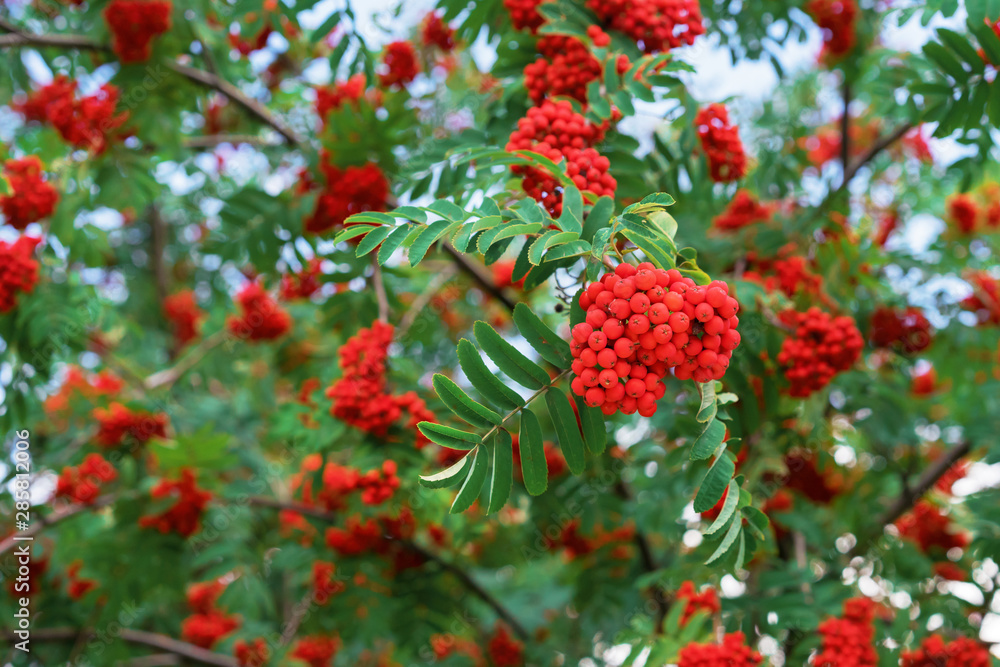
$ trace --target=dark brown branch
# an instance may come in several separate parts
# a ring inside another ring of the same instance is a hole
[[[34,515],[32,525],[26,530],[20,531],[0,541],[0,555],[9,551],[19,544],[30,543],[30,541],[15,539],[19,537],[33,537],[40,533],[44,528],[90,510],[104,507],[111,504],[116,500],[117,496],[113,494],[97,497],[93,503],[87,504],[72,504],[60,510],[53,511],[47,515]]]
[[[225,667],[237,667],[238,663],[235,658],[208,650],[164,635],[139,630],[121,629],[118,637],[127,642],[147,646],[188,659],[197,663]],[[42,642],[49,641],[75,641],[82,635],[89,639],[97,636],[95,632],[66,627],[58,628],[38,628],[31,631],[30,640]],[[15,640],[17,635],[5,630],[1,635],[11,640]]]
[[[373,255],[373,259],[372,263],[373,269],[373,281],[378,307],[378,320],[384,323],[388,323],[389,309],[388,300],[382,272],[377,257]]]
[[[475,279],[482,289],[498,300],[509,310],[513,311],[517,301],[509,296],[506,290],[497,287],[488,271],[481,265],[471,260],[449,243],[444,243],[443,248],[450,254],[461,269]]]
[[[847,80],[845,72],[845,79],[843,83],[842,93],[843,97],[843,113],[840,124],[841,138],[841,163],[843,175],[843,179],[842,186],[846,186],[849,180],[848,175],[850,155],[850,114],[849,109],[851,101],[852,92],[850,82]]]
[[[149,222],[151,230],[151,264],[154,275],[157,299],[162,308],[169,293],[169,279],[164,254],[167,241],[167,226],[156,204],[149,206]]]
[[[186,148],[192,148],[196,149],[205,148],[214,148],[223,144],[230,144],[236,146],[242,144],[248,144],[253,146],[266,147],[271,147],[279,144],[267,139],[253,135],[238,135],[219,134],[194,137],[184,139],[183,144]]]
[[[107,47],[87,37],[75,35],[57,34],[29,34],[24,32],[16,31],[10,34],[0,35],[0,48],[9,48],[27,46],[62,48],[72,48],[85,50],[108,51]],[[8,24],[2,27],[9,30],[14,29],[13,25]]]
[[[954,446],[933,462],[925,471],[916,484],[906,489],[886,511],[879,519],[878,526],[884,526],[892,523],[913,506],[923,495],[929,491],[950,468],[971,450],[971,442],[963,441]]]
[[[854,164],[850,166],[845,175],[845,184],[840,188],[846,187],[846,183],[853,179],[861,168],[866,165],[880,153],[902,138],[904,135],[915,127],[914,123],[910,122],[905,122],[889,134],[884,136],[871,145]]]

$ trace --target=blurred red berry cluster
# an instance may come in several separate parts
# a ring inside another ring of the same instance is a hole
[[[96,154],[101,154],[106,150],[112,137],[121,138],[121,134],[116,132],[128,119],[128,112],[116,113],[119,97],[119,89],[111,84],[104,84],[95,93],[82,97],[76,97],[77,83],[62,74],[55,76],[52,82],[40,88],[26,98],[14,104],[14,109],[22,114],[26,120],[51,124],[66,142],[73,146],[92,150]]]
[[[0,313],[5,313],[16,307],[19,294],[29,294],[33,291],[38,279],[38,272],[39,264],[33,257],[35,247],[41,242],[40,238],[22,235],[13,244],[0,240]]]
[[[273,340],[284,336],[291,329],[291,317],[273,298],[261,284],[255,281],[247,284],[236,296],[236,301],[242,312],[240,316],[230,316],[227,320],[227,329],[234,337],[250,341]]]
[[[107,408],[99,407],[94,409],[92,415],[98,423],[98,429],[94,439],[101,447],[110,448],[120,446],[130,440],[139,444],[145,443],[155,437],[166,438],[166,427],[169,421],[166,413],[153,413],[141,410],[134,410],[118,402],[112,402]]]
[[[214,495],[197,487],[195,472],[190,468],[181,468],[178,480],[162,479],[151,491],[151,496],[154,500],[167,499],[176,499],[175,504],[158,514],[140,517],[140,526],[146,528],[154,528],[162,533],[175,532],[184,537],[189,537],[200,530],[202,514]]]
[[[875,603],[868,598],[860,597],[846,600],[843,605],[843,614],[841,618],[829,618],[820,624],[817,631],[822,637],[821,650],[811,663],[816,667],[876,667],[878,663],[878,656],[873,646],[874,632]]]
[[[182,621],[182,638],[192,644],[208,650],[212,649],[219,640],[239,627],[241,623],[240,616],[230,615],[217,606],[218,598],[225,589],[225,585],[218,581],[190,585],[187,592],[187,601],[193,613]]]
[[[199,308],[195,293],[191,290],[183,290],[165,298],[163,304],[164,315],[171,324],[173,329],[175,343],[178,348],[183,347],[198,337],[199,333],[199,324],[207,315]]]
[[[880,347],[896,347],[908,353],[919,352],[926,349],[932,342],[931,324],[918,308],[910,307],[903,309],[896,309],[885,307],[879,307],[872,313],[869,332],[869,337],[873,345]]]
[[[72,502],[83,504],[90,504],[94,502],[102,490],[102,486],[111,482],[117,478],[117,472],[114,466],[102,456],[96,453],[92,453],[87,455],[82,463],[78,466],[65,466],[58,478],[55,493],[56,498],[65,498]]]
[[[3,175],[8,183],[11,194],[0,196],[0,210],[3,214],[6,223],[19,230],[24,230],[28,224],[49,217],[54,211],[60,195],[55,187],[45,178],[43,171],[43,163],[36,156],[28,156],[24,158],[8,160],[3,165]]]
[[[762,662],[762,657],[758,652],[745,645],[745,636],[741,631],[725,635],[721,644],[703,644],[695,643],[689,644],[679,651],[677,663],[678,667],[754,667]]]
[[[785,368],[785,375],[790,385],[788,392],[791,396],[806,397],[828,385],[835,375],[850,368],[858,360],[864,342],[852,318],[845,316],[834,317],[814,306],[805,312],[785,311],[780,315],[780,320],[793,329],[793,334],[785,339],[777,359],[778,363]]]
[[[740,180],[746,174],[747,160],[737,126],[730,125],[728,113],[725,105],[716,103],[701,108],[696,115],[695,124],[702,148],[708,157],[711,179],[717,182],[730,182]]]
[[[171,0],[113,0],[104,8],[104,17],[112,34],[112,49],[122,63],[135,63],[144,62],[150,58],[154,38],[167,32],[171,26],[171,14],[173,7]]]

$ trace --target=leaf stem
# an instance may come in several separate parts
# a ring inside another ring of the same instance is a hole
[[[497,431],[512,417],[524,409],[540,396],[556,385],[559,381],[571,371],[571,369],[564,369],[546,385],[544,386],[527,399],[524,404],[512,410],[501,418],[500,423],[492,427],[482,438],[482,442],[484,442]]]

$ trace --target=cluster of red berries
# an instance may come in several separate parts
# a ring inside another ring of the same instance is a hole
[[[72,562],[67,568],[66,573],[68,581],[67,592],[70,598],[74,600],[79,600],[91,591],[97,588],[98,583],[95,579],[84,578],[80,576],[80,572],[83,566],[83,561],[78,559]]]
[[[960,304],[966,309],[975,313],[980,326],[996,325],[1000,324],[1000,281],[984,271],[976,271],[969,275],[966,279],[973,288],[973,293],[964,299]]]
[[[407,41],[394,41],[386,46],[382,60],[382,71],[379,76],[380,83],[385,89],[394,87],[401,88],[415,79],[420,72],[420,68],[413,45]]]
[[[506,625],[501,622],[497,622],[494,632],[487,645],[487,653],[492,664],[496,667],[520,667],[524,662],[524,644],[514,638]]]
[[[192,613],[182,623],[182,637],[185,641],[210,651],[220,639],[240,626],[240,616],[226,614],[217,604],[218,598],[225,589],[225,585],[218,580],[190,585],[187,592],[187,601]]]
[[[346,80],[336,82],[331,86],[319,87],[315,88],[316,96],[315,109],[322,123],[331,111],[340,110],[346,104],[356,105],[364,98],[367,87],[367,79],[365,73],[358,73]]]
[[[155,500],[167,498],[175,498],[176,502],[173,506],[158,514],[140,517],[140,527],[153,528],[164,534],[174,532],[188,538],[200,529],[201,516],[213,496],[210,492],[198,488],[194,471],[186,467],[181,469],[179,479],[175,480],[163,479],[151,490],[151,497]]]
[[[326,605],[334,596],[339,594],[345,590],[346,586],[343,582],[336,578],[336,567],[334,563],[323,561],[316,561],[313,565],[312,576],[313,600],[320,605]]]
[[[258,282],[254,281],[247,284],[236,296],[236,301],[242,312],[239,317],[231,316],[227,319],[227,328],[231,335],[240,339],[252,341],[273,340],[281,337],[290,331],[292,321],[289,315]]]
[[[784,478],[784,488],[794,490],[815,503],[822,504],[828,504],[845,490],[845,482],[843,476],[837,471],[835,466],[827,459],[825,465],[820,461],[815,453],[807,450],[802,450],[789,453],[784,456],[783,461],[786,471]]]
[[[587,313],[585,322],[576,325],[572,331],[571,351],[574,357],[572,391],[592,407],[600,407],[607,416],[619,410],[626,414],[653,415],[666,388],[662,381],[670,368],[678,379],[705,382],[721,378],[728,368],[732,352],[740,343],[737,313],[740,307],[724,281],[714,281],[708,286],[700,286],[676,270],[657,269],[650,263],[634,265],[623,263],[580,293],[580,305]]]
[[[388,393],[386,378],[386,361],[394,330],[393,326],[376,320],[370,329],[363,329],[345,342],[338,352],[343,376],[327,389],[326,396],[332,400],[331,413],[336,418],[377,437],[385,437],[392,425],[400,419],[404,411],[409,412],[411,417],[408,427],[414,427],[419,420],[433,420],[435,416],[426,408],[425,404],[413,391],[398,397]],[[426,442],[418,441],[417,446],[421,447]]]
[[[449,633],[440,633],[430,636],[430,645],[436,659],[440,662],[452,655],[467,655],[473,663],[478,665],[483,663],[482,652],[476,641],[467,638],[457,637]]]
[[[680,625],[685,625],[694,614],[700,611],[715,614],[721,610],[721,603],[714,588],[708,587],[699,593],[696,589],[693,582],[689,581],[683,581],[676,594],[677,601],[684,601],[685,606]]]
[[[152,43],[154,38],[167,32],[171,26],[171,13],[173,8],[171,0],[112,0],[104,9],[104,17],[112,34],[112,49],[122,63],[135,63],[147,61],[151,55]]]
[[[743,273],[744,280],[759,283],[768,292],[779,290],[790,298],[799,292],[816,296],[820,295],[822,284],[822,277],[812,272],[809,259],[793,254],[796,250],[794,244],[789,244],[780,250],[776,258],[760,258],[753,252],[747,253],[748,270]]]
[[[869,598],[859,597],[844,601],[842,618],[830,618],[818,625],[818,632],[822,637],[822,644],[820,652],[813,660],[814,667],[877,667],[878,657],[873,646],[874,630],[875,605]]]
[[[695,124],[702,147],[708,158],[711,178],[717,182],[732,182],[743,178],[747,169],[747,160],[737,126],[730,125],[728,112],[724,104],[714,103],[699,110],[695,119]]]
[[[611,162],[592,147],[603,138],[606,128],[593,125],[583,116],[575,112],[570,102],[566,100],[555,102],[546,99],[540,106],[529,109],[526,116],[518,121],[518,128],[511,134],[506,151],[529,150],[542,154],[555,162],[565,159],[567,173],[579,189],[600,196],[604,195],[613,196],[617,183],[609,171]],[[523,188],[527,194],[543,204],[553,215],[560,216],[562,208],[562,184],[544,168],[516,166],[511,171],[523,175]]]
[[[375,163],[367,163],[362,166],[350,166],[342,169],[325,161],[320,166],[327,183],[317,198],[313,214],[305,220],[305,232],[315,234],[321,234],[340,227],[349,216],[366,211],[385,211],[389,194],[389,183],[381,169]],[[314,188],[314,184],[303,171],[303,177],[299,185],[299,192],[306,192]]]
[[[17,304],[18,295],[22,293],[30,294],[38,280],[38,262],[33,257],[35,247],[41,242],[41,238],[22,235],[12,244],[0,239],[0,314],[5,313],[13,309]]]
[[[342,466],[334,462],[328,462],[323,470],[322,480],[323,488],[313,496],[309,479],[303,485],[303,499],[306,503],[325,507],[329,511],[345,508],[349,496],[354,493],[359,493],[364,504],[372,506],[380,505],[390,499],[400,484],[397,474],[397,464],[391,460],[385,460],[381,467],[363,474],[353,467]]]
[[[348,517],[344,528],[332,527],[326,530],[326,544],[341,556],[350,557],[370,553],[391,559],[395,573],[424,565],[424,557],[418,552],[408,547],[406,542],[412,539],[416,529],[416,522],[411,511],[404,507],[396,517],[386,515],[363,520],[356,514]]]
[[[924,554],[940,556],[954,548],[963,548],[969,545],[969,535],[959,532],[952,532],[950,519],[934,504],[926,500],[920,500],[914,506],[911,512],[904,515],[895,524],[901,536],[916,543]]]
[[[261,638],[256,638],[249,641],[241,639],[235,642],[233,649],[233,653],[239,667],[266,667],[269,663],[271,656],[271,651],[265,639]]]
[[[923,126],[922,125],[912,129],[903,136],[902,141],[903,146],[913,157],[922,162],[929,163],[933,163],[934,158],[927,140],[923,132]]]
[[[635,41],[643,52],[649,54],[669,51],[670,49],[693,44],[697,37],[705,33],[700,7],[697,0],[588,0],[587,4],[609,27],[625,34]]]
[[[921,369],[917,368],[912,371],[911,380],[911,393],[916,397],[926,397],[932,395],[938,388],[938,381],[936,369],[929,363],[925,368]]]
[[[959,194],[950,198],[948,205],[948,213],[949,221],[954,222],[962,233],[969,234],[974,232],[977,226],[979,215],[979,208],[973,197],[967,194]]]
[[[92,150],[96,154],[102,154],[107,147],[112,133],[123,125],[128,118],[128,112],[116,113],[119,96],[118,88],[110,84],[105,84],[92,94],[81,98],[76,97],[77,83],[63,75],[58,75],[49,83],[14,105],[15,110],[25,116],[25,120],[51,124],[65,141],[73,146]]]
[[[112,402],[107,409],[100,407],[93,409],[92,416],[98,421],[98,429],[94,440],[102,447],[111,448],[123,445],[128,438],[139,444],[143,444],[155,437],[166,438],[166,427],[169,421],[166,413],[155,413],[139,410],[133,410],[118,402]]]
[[[314,635],[302,638],[296,644],[290,655],[291,658],[301,661],[309,667],[332,667],[333,661],[342,645],[339,638],[335,636]]]
[[[3,165],[3,175],[8,182],[11,194],[0,196],[0,210],[3,214],[6,223],[19,230],[24,230],[28,224],[48,217],[53,213],[59,198],[59,194],[55,187],[45,179],[43,171],[43,163],[36,156],[28,156],[24,158],[8,160]]]
[[[775,204],[763,204],[747,190],[740,189],[723,212],[714,218],[712,224],[714,228],[723,231],[735,231],[758,222],[764,223],[770,222],[776,208]]]
[[[546,35],[539,40],[537,48],[542,57],[524,68],[525,83],[529,96],[537,106],[547,97],[570,97],[586,105],[587,97],[587,87],[593,81],[601,78],[603,73],[602,65],[592,54],[587,46],[577,38],[559,35]],[[605,45],[608,37],[598,26],[591,26],[588,31],[596,45]],[[618,74],[624,73],[629,67],[627,57],[623,57],[618,60]]]
[[[124,388],[125,382],[112,372],[106,370],[96,374],[84,372],[79,366],[68,366],[66,375],[58,391],[47,397],[43,405],[45,412],[52,417],[69,411],[71,399],[79,397],[92,401],[103,397],[116,395]]]
[[[448,23],[444,21],[440,13],[435,11],[428,13],[423,21],[421,31],[422,42],[426,46],[435,46],[445,52],[450,52],[455,46],[455,31]]]
[[[721,644],[704,644],[692,643],[680,650],[677,662],[678,667],[755,667],[762,662],[762,656],[756,651],[745,645],[745,636],[741,631],[725,635]]]
[[[546,537],[546,545],[548,549],[557,548],[562,549],[568,562],[590,554],[600,549],[611,546],[610,557],[614,559],[626,559],[630,557],[631,551],[630,547],[635,535],[635,529],[633,525],[620,526],[610,531],[599,525],[595,527],[592,535],[584,535],[580,533],[581,519],[573,519],[563,526],[558,536],[554,538]]]
[[[56,498],[65,498],[73,502],[83,504],[92,504],[97,498],[103,485],[114,481],[117,477],[117,472],[113,465],[96,452],[87,455],[82,463],[77,467],[70,466],[64,467],[58,478],[55,494]]]
[[[912,651],[903,651],[900,657],[900,667],[991,667],[993,662],[987,647],[973,639],[961,637],[947,643],[939,635],[931,635],[923,640],[919,648]]]
[[[815,306],[805,312],[785,311],[780,316],[781,321],[793,329],[794,333],[785,339],[777,359],[778,363],[785,368],[785,375],[790,384],[788,394],[797,397],[806,397],[828,385],[836,374],[850,368],[858,360],[864,341],[852,318],[848,316],[833,317]]]
[[[198,337],[199,333],[199,324],[205,317],[204,311],[199,308],[195,294],[192,290],[183,290],[165,298],[163,304],[164,315],[173,327],[174,340],[178,348],[183,347]]]
[[[927,348],[932,340],[930,323],[919,309],[910,307],[901,310],[885,307],[879,307],[872,313],[869,332],[869,337],[874,346],[881,347],[897,346],[907,353],[919,352]]]
[[[517,30],[527,30],[534,34],[545,21],[545,19],[538,11],[538,6],[545,0],[503,0],[504,7],[506,8],[510,16],[513,27]]]
[[[856,40],[855,27],[858,11],[857,3],[853,0],[810,0],[806,6],[806,10],[813,18],[822,31],[824,43],[822,58],[828,56],[836,59],[846,54],[855,46]]]
[[[320,278],[323,274],[322,269],[323,260],[319,258],[312,258],[301,271],[283,275],[280,284],[280,298],[286,301],[290,301],[309,298],[321,289],[322,285]]]
[[[270,35],[274,33],[273,27],[268,21],[257,33],[257,34],[249,39],[243,39],[240,27],[235,25],[231,27],[227,36],[231,47],[237,51],[240,55],[245,57],[258,50],[264,49],[267,45]]]

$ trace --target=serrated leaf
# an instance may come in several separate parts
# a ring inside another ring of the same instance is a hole
[[[550,378],[544,370],[508,343],[488,324],[482,321],[476,321],[473,327],[475,337],[480,346],[491,360],[509,377],[517,383],[530,389],[540,389],[549,383]]]
[[[446,488],[457,484],[466,478],[467,474],[472,462],[472,454],[466,454],[462,459],[446,469],[431,475],[420,475],[419,480],[420,484],[427,488],[435,489]]]
[[[492,474],[489,487],[489,496],[487,504],[487,513],[491,514],[497,512],[503,507],[510,495],[512,489],[513,467],[512,437],[505,429],[499,429],[493,441],[492,454],[493,459]]]
[[[724,438],[726,429],[725,424],[717,419],[713,419],[705,427],[694,443],[691,450],[690,455],[691,460],[704,460],[710,458],[716,451],[722,443]]]
[[[467,216],[465,210],[454,203],[445,199],[440,199],[431,203],[427,208],[447,219],[454,221],[464,221]]]
[[[563,369],[568,367],[572,359],[571,351],[568,343],[553,331],[524,303],[517,303],[513,312],[513,319],[519,331],[541,357],[558,368]]]
[[[390,213],[396,217],[400,217],[417,222],[422,224],[426,224],[427,216],[425,211],[415,206],[404,205],[396,208]]]
[[[488,468],[488,454],[482,445],[474,449],[472,466],[450,509],[450,513],[454,514],[461,513],[469,509],[478,498],[486,479]]]
[[[383,226],[373,230],[366,235],[357,246],[356,253],[356,257],[363,257],[372,251],[388,237],[388,235],[399,228],[388,226]]]
[[[726,524],[736,511],[740,500],[740,488],[735,480],[731,480],[727,488],[725,501],[719,515],[715,520],[703,533],[709,535],[714,534]]]
[[[460,418],[472,425],[482,428],[488,428],[502,423],[500,415],[470,398],[457,384],[442,374],[434,374],[433,379],[433,385],[439,397],[452,412]]]
[[[552,249],[547,252],[544,258],[545,262],[555,261],[569,257],[585,255],[590,253],[591,249],[590,243],[582,240],[576,240],[559,246]]]
[[[562,212],[558,220],[558,226],[565,232],[582,232],[583,208],[583,200],[581,192],[576,186],[565,188],[563,192],[563,207]]]
[[[528,261],[535,266],[541,263],[543,254],[545,250],[551,247],[579,239],[579,234],[572,232],[561,232],[557,230],[548,230],[531,242],[528,253]]]
[[[486,253],[493,245],[503,240],[515,237],[516,236],[534,234],[540,231],[544,226],[540,223],[514,223],[496,227],[485,232],[481,235],[477,243],[480,252]]]
[[[336,234],[334,238],[334,243],[339,243],[343,241],[352,239],[361,236],[366,235],[371,231],[380,227],[372,225],[357,224],[359,225],[351,225]]]
[[[586,405],[582,398],[578,396],[574,398],[580,419],[582,432],[587,449],[591,454],[599,455],[605,450],[607,442],[607,434],[603,414],[600,409],[592,407]]]
[[[419,262],[423,260],[431,246],[442,236],[446,233],[449,227],[453,224],[447,220],[439,220],[423,228],[413,242],[409,249],[408,258],[410,266],[416,266]]]
[[[600,229],[609,227],[614,208],[614,201],[610,197],[602,196],[593,206],[586,217],[581,235],[581,239],[588,241],[593,241],[595,233]]]
[[[963,60],[972,68],[973,72],[982,73],[985,68],[983,61],[974,47],[970,44],[966,38],[951,30],[944,28],[939,28],[937,33],[942,42]]]
[[[418,423],[418,429],[430,440],[447,448],[459,450],[471,450],[482,441],[479,435],[444,425],[426,421]]]
[[[747,520],[748,525],[753,533],[761,540],[765,540],[765,532],[769,524],[769,520],[766,514],[765,514],[755,507],[750,506],[742,508],[741,512],[742,516]]]
[[[670,251],[669,246],[663,241],[654,241],[633,231],[628,229],[623,229],[620,233],[638,247],[646,255],[647,259],[659,268],[667,269],[667,270],[675,268],[674,258]]]
[[[715,381],[704,383],[700,383],[701,400],[699,409],[696,416],[697,422],[704,423],[714,419],[717,413],[717,400]]]
[[[521,411],[519,441],[519,447],[522,475],[526,489],[529,494],[536,496],[546,492],[548,481],[548,474],[541,429],[536,416],[530,409],[526,408]]]
[[[694,511],[698,513],[704,512],[712,508],[718,501],[727,487],[735,472],[735,463],[723,450],[709,469],[694,500]]]
[[[495,228],[503,223],[503,218],[499,215],[494,215],[484,216],[472,223],[470,227],[473,233],[475,233]]]
[[[409,234],[411,230],[409,225],[404,224],[392,231],[381,245],[377,255],[377,260],[379,265],[383,265],[389,260],[392,255],[400,246]]]
[[[457,355],[462,369],[472,385],[479,391],[483,398],[501,407],[512,410],[519,408],[524,404],[523,400],[516,392],[506,385],[490,371],[483,361],[478,351],[472,343],[466,339],[460,339],[457,348]]]
[[[585,467],[585,456],[584,443],[572,407],[565,394],[555,388],[546,393],[546,401],[560,447],[569,468],[575,474],[583,474]]]
[[[705,562],[706,565],[710,564],[725,554],[731,548],[742,531],[742,521],[733,521],[731,527],[714,553]]]

